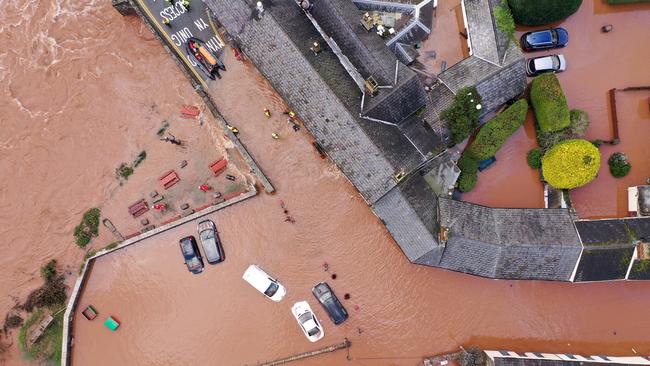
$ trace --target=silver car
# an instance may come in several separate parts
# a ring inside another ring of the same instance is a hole
[[[199,223],[197,230],[199,234],[199,238],[205,254],[205,258],[209,264],[214,264],[222,262],[225,258],[222,246],[216,229],[216,225],[210,220],[206,220]]]
[[[552,55],[544,56],[533,58],[528,59],[526,65],[526,71],[528,76],[535,76],[539,75],[543,73],[551,72],[555,73],[565,71],[566,69],[566,62],[564,57],[561,53],[560,55]]]

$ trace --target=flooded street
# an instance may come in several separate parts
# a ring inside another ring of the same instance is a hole
[[[356,191],[334,164],[319,158],[306,131],[294,132],[286,122],[285,105],[250,64],[236,63],[226,51],[228,70],[214,88],[217,104],[226,118],[241,131],[240,136],[278,191],[273,195],[264,194],[209,216],[218,225],[227,260],[197,276],[190,275],[182,263],[177,242],[180,237],[197,233],[195,221],[98,260],[80,302],[80,308],[93,303],[100,315],[94,322],[75,316],[73,365],[181,365],[194,364],[243,365],[269,360],[341,342],[345,336],[353,342],[348,363],[344,350],[295,365],[416,365],[423,356],[456,350],[460,344],[488,348],[602,354],[650,353],[648,309],[650,298],[648,283],[580,284],[489,280],[411,264]],[[0,169],[4,177],[0,192],[0,231],[3,236],[0,264],[0,307],[2,315],[41,283],[39,267],[55,257],[74,281],[83,254],[71,235],[84,210],[99,206],[109,217],[123,212],[134,196],[115,180],[115,167],[146,149],[149,155],[139,173],[155,175],[169,168],[156,136],[162,120],[176,118],[181,104],[199,104],[199,98],[160,44],[138,17],[121,17],[107,1],[76,2],[68,0],[35,1],[19,0],[0,6],[0,36],[5,52],[0,53],[0,121]],[[587,109],[593,121],[588,138],[608,138],[606,89],[650,84],[649,76],[625,70],[647,70],[648,48],[641,46],[650,9],[640,12],[598,13],[598,19],[574,19],[594,12],[593,3],[586,0],[580,12],[566,23],[575,36],[566,52],[570,69],[560,77],[572,108]],[[649,118],[640,103],[648,94],[620,94],[621,145],[614,147],[629,153],[634,168],[623,183],[636,182],[648,170],[647,149],[624,145],[647,137],[625,123],[639,114],[642,122]],[[260,265],[289,289],[284,301],[277,304],[267,300],[240,278],[245,268],[253,262]],[[499,156],[499,164],[480,175],[475,202],[500,206],[489,186],[500,181],[499,167],[515,163],[534,182],[536,174],[525,165],[525,155]],[[349,321],[335,327],[310,293],[313,284],[326,279],[350,313]],[[325,339],[315,344],[308,343],[289,311],[291,304],[307,299],[324,326]],[[609,197],[605,170],[600,178],[573,197],[579,204],[598,197],[610,208],[620,205]],[[508,205],[525,198],[524,207],[542,201],[538,184],[528,187],[510,180]],[[530,121],[501,150],[505,152],[517,150],[516,140],[532,138]],[[118,332],[109,332],[101,323],[110,314],[123,322]],[[24,365],[15,345],[3,361],[8,365]],[[114,240],[102,226],[93,246],[104,246]],[[601,35],[598,29],[603,21],[616,25],[613,34]],[[297,223],[286,223],[279,201],[283,200]],[[611,75],[596,78],[608,62]],[[273,112],[270,120],[261,113],[266,106]],[[176,129],[184,122],[174,119],[171,124]],[[270,138],[273,131],[281,136],[277,141]],[[569,77],[581,78],[571,86]],[[192,138],[187,130],[178,136]],[[206,159],[223,150],[208,153]]]
[[[196,221],[98,260],[80,301],[80,309],[91,303],[100,313],[100,319],[112,314],[123,323],[118,332],[108,332],[99,321],[88,322],[77,312],[75,319],[73,365],[186,365],[188,353],[196,364],[250,365],[338,343],[346,337],[353,343],[348,362],[344,351],[294,363],[298,365],[417,365],[423,356],[454,350],[460,345],[475,345],[486,348],[584,353],[630,354],[632,346],[641,354],[650,352],[647,336],[650,320],[635,315],[644,312],[650,302],[646,283],[567,284],[563,283],[491,280],[410,264],[381,224],[335,166],[319,158],[305,132],[293,133],[284,120],[282,102],[249,64],[234,63],[230,54],[226,51],[228,71],[213,89],[222,114],[241,131],[240,135],[278,190],[275,195],[261,195],[209,216],[217,224],[227,258],[224,263],[208,267],[201,275],[190,275],[183,264],[177,242],[183,235],[196,235]],[[279,304],[267,300],[240,278],[250,263],[258,264],[288,288],[287,296]],[[341,326],[334,326],[310,293],[311,286],[326,279],[350,313],[350,319]],[[325,338],[314,345],[307,341],[289,311],[292,303],[307,299],[324,326]],[[286,223],[279,201],[283,199],[296,224]],[[265,119],[261,110],[269,106],[273,118]],[[272,140],[271,132],[280,133],[280,140]]]

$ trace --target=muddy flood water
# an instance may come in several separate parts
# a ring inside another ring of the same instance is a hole
[[[602,0],[585,0],[578,12],[562,22],[551,25],[563,27],[569,31],[570,41],[566,48],[525,54],[526,58],[556,53],[564,54],[567,61],[567,71],[557,74],[571,109],[584,109],[590,115],[591,123],[586,135],[589,140],[610,140],[613,136],[613,127],[610,112],[608,90],[614,88],[621,89],[632,86],[650,86],[650,47],[650,4],[625,5],[616,7],[603,4]],[[647,138],[650,134],[650,91],[617,92],[617,108],[619,123],[620,144],[615,146],[604,145],[600,148],[602,165],[597,179],[585,186],[571,191],[571,197],[580,218],[627,217],[627,187],[644,184],[650,176],[650,149]],[[462,195],[464,200],[485,205],[501,207],[543,207],[543,187],[539,180],[539,174],[527,166],[526,153],[537,145],[531,112],[523,129],[518,130],[498,152],[496,165],[480,174],[477,186],[471,193]],[[609,156],[618,150],[627,153],[633,167],[629,175],[621,180],[611,176],[607,163]],[[606,24],[613,24],[614,30],[608,34],[601,33],[600,28]],[[525,28],[521,27],[519,37],[525,31],[542,28]]]
[[[488,348],[600,354],[650,353],[649,283],[574,284],[542,282],[496,281],[410,264],[356,191],[334,165],[318,158],[307,132],[294,133],[284,121],[282,102],[250,64],[235,63],[227,52],[228,71],[213,89],[222,113],[241,130],[241,137],[278,190],[274,195],[264,194],[209,216],[218,225],[227,260],[209,268],[199,276],[191,276],[184,267],[177,244],[179,237],[195,233],[196,221],[96,261],[79,306],[93,304],[101,315],[93,323],[75,316],[73,365],[248,365],[337,343],[348,337],[352,342],[349,362],[344,351],[299,363],[295,365],[417,365],[422,356],[455,350],[462,344]],[[0,315],[6,312],[40,283],[39,266],[55,257],[74,281],[83,252],[72,241],[72,231],[84,211],[92,206],[107,207],[120,187],[113,174],[117,163],[129,160],[152,141],[161,120],[177,114],[180,104],[197,104],[199,99],[172,61],[139,18],[121,18],[105,0],[85,1],[11,1],[0,7],[0,36],[5,52],[0,52],[0,119],[0,168],[4,177],[0,192],[0,231],[3,235],[0,263]],[[284,284],[289,291],[282,303],[271,303],[240,279],[243,271],[252,262],[260,265]],[[326,279],[340,297],[349,292],[350,300],[342,300],[351,318],[339,327],[333,325],[311,295],[311,286]],[[290,313],[291,303],[307,299],[324,326],[325,338],[314,345],[307,341]],[[100,324],[107,315],[115,315],[123,324],[117,332],[110,332]],[[2,362],[8,365],[26,365],[14,346]],[[284,200],[296,224],[286,223],[278,200]],[[97,247],[114,241],[101,227]],[[638,20],[638,16],[623,12],[608,17],[620,17],[621,31],[627,17]],[[270,107],[274,115],[270,121],[262,116],[262,108]],[[571,107],[589,109],[573,99],[567,89]],[[278,142],[270,138],[272,131],[281,134]],[[592,10],[587,0],[580,12]]]

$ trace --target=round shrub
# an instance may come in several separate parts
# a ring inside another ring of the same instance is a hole
[[[542,171],[544,178],[548,184],[557,189],[571,189],[583,186],[592,181],[596,176],[600,167],[600,152],[592,143],[586,140],[578,139],[564,141],[556,145],[546,152],[542,159]]]
[[[625,177],[629,173],[631,169],[631,164],[629,163],[627,155],[621,152],[617,152],[612,154],[608,160],[608,164],[609,166],[610,172],[614,177],[619,178]]]
[[[508,0],[509,5],[514,19],[517,24],[532,26],[542,25],[558,21],[566,18],[577,11],[583,0]]]
[[[531,149],[528,153],[527,157],[527,161],[529,166],[534,169],[539,169],[541,166],[541,160],[542,156],[541,151],[539,148],[534,148],[536,149]]]
[[[473,173],[462,173],[459,177],[458,183],[458,187],[461,192],[468,192],[472,190],[475,186],[477,182],[478,177],[476,173],[472,172]]]

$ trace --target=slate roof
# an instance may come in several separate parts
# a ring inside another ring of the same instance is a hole
[[[638,186],[638,193],[639,195],[638,200],[639,210],[640,214],[646,216],[650,216],[650,186]]]
[[[650,217],[640,217],[638,218],[604,219],[605,220],[581,220],[574,222],[577,228],[581,239],[585,246],[594,245],[630,244],[637,239],[643,242],[650,242]]]
[[[365,78],[372,76],[382,85],[392,85],[395,75],[395,67],[396,57],[387,48],[381,39],[373,32],[368,32],[361,26],[362,12],[349,0],[318,0],[313,2],[313,8],[309,11],[327,35],[333,38],[347,57]]]
[[[442,249],[437,240],[437,220],[436,216],[437,206],[437,198],[419,173],[415,173],[407,178],[372,205],[372,209],[382,221],[409,260],[417,263],[424,260],[422,264],[435,265],[439,260]]]
[[[582,248],[568,211],[563,209],[507,209],[491,208],[441,197],[438,202],[440,226],[449,228],[449,238],[439,266],[446,268],[492,278],[516,279],[569,280],[574,269]]]
[[[611,280],[620,280],[625,279],[635,247],[632,245],[611,245],[607,246],[594,246],[586,247],[583,252],[578,265],[574,282],[581,282]]]
[[[495,26],[492,20],[491,8],[489,0],[463,0],[467,22],[468,32],[471,50],[471,54],[476,56],[486,61],[497,65],[501,64],[497,47],[497,42],[495,32]]]

